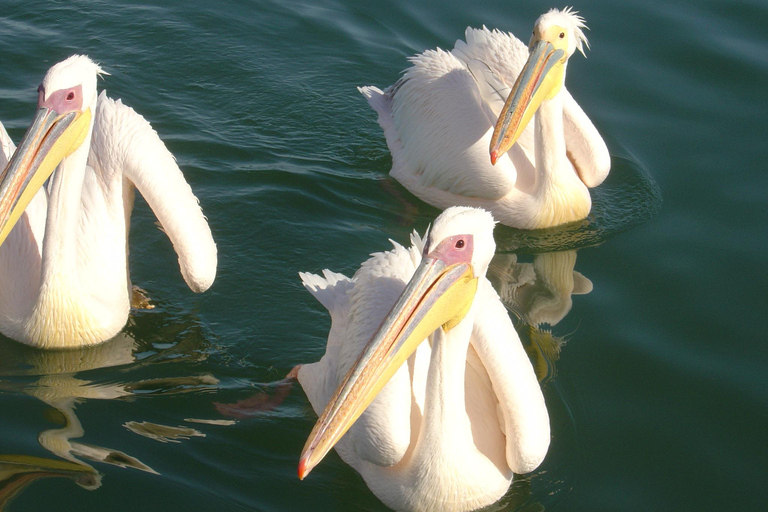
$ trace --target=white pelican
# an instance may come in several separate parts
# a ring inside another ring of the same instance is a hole
[[[301,274],[305,287],[330,311],[332,321],[325,355],[318,363],[301,365],[290,376],[296,375],[319,417],[299,461],[299,477],[303,479],[334,445],[342,459],[360,473],[373,493],[393,510],[466,511],[489,505],[504,496],[515,474],[533,471],[545,457],[550,441],[549,419],[544,399],[533,370],[506,311],[485,275],[495,250],[492,215],[480,209],[453,206],[438,217],[424,241],[414,232],[410,250],[395,243],[390,252],[373,254],[352,279],[326,270],[324,276]]]
[[[209,228],[197,201],[174,159],[147,121],[132,109],[97,92],[97,77],[104,71],[86,56],[75,55],[51,67],[40,85],[36,116],[0,179],[0,333],[36,347],[57,348],[91,345],[110,339],[122,329],[128,318],[131,294],[127,241],[135,186],[145,198],[176,249],[183,277],[193,292],[205,291],[216,277],[217,253]],[[4,131],[3,148],[13,149]]]
[[[392,156],[391,175],[422,200],[443,209],[453,205],[477,206],[489,210],[502,224],[525,229],[544,228],[583,219],[590,212],[591,200],[587,187],[597,186],[605,179],[610,168],[610,155],[603,140],[589,119],[563,85],[568,57],[588,44],[583,32],[584,20],[573,11],[552,9],[537,20],[530,43],[530,54],[523,43],[512,35],[495,30],[466,28],[465,41],[457,41],[452,51],[429,50],[410,59],[413,64],[396,83],[385,91],[371,86],[359,89],[376,112]],[[501,147],[491,138],[498,119],[498,135],[510,134]],[[530,118],[538,107],[534,131],[528,128]],[[500,126],[511,119],[515,120],[515,126]]]

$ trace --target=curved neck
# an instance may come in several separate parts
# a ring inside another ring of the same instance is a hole
[[[559,93],[554,98],[542,101],[535,117],[534,143],[536,154],[536,182],[534,192],[536,199],[536,207],[534,227],[548,227],[583,219],[588,215],[591,207],[591,200],[588,190],[577,174],[567,155],[563,117],[563,94]]]
[[[472,439],[471,427],[465,405],[465,377],[467,353],[474,321],[474,314],[471,309],[463,320],[447,333],[441,328],[432,335],[430,339],[432,350],[427,379],[422,427],[419,437],[417,450],[427,452],[432,458],[437,453],[456,453],[459,446]]]
[[[122,202],[115,204],[103,192],[104,183],[87,168],[91,138],[90,132],[82,145],[60,163],[49,185],[48,206],[41,258],[41,271],[38,295],[32,310],[24,322],[22,339],[27,343],[38,346],[61,348],[96,344],[114,336],[124,325],[129,306],[127,278],[124,220],[116,224],[111,217],[124,215]],[[116,213],[111,211],[111,207],[120,209]]]
[[[542,101],[535,118],[535,135],[537,187],[537,192],[544,192],[550,187],[562,179],[569,164],[567,160],[564,132],[562,94],[557,94],[553,99]]]
[[[90,133],[83,144],[73,153],[61,161],[51,180],[49,191],[48,207],[45,231],[42,248],[42,274],[41,279],[43,283],[53,277],[65,275],[71,277],[73,282],[77,282],[78,254],[77,255],[78,228],[81,212],[80,206],[90,145]]]

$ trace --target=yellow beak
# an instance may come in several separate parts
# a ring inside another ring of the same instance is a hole
[[[34,196],[62,160],[76,150],[85,140],[91,121],[90,109],[60,114],[46,107],[39,107],[35,118],[4,171],[0,175],[0,244],[1,246]]]
[[[539,40],[531,46],[529,57],[514,85],[512,91],[508,97],[497,121],[490,144],[490,153],[491,163],[495,165],[498,158],[507,152],[519,138],[543,100],[553,98],[559,91],[563,83],[563,77],[566,55],[563,50],[557,49],[549,42],[545,40]]]
[[[315,425],[304,447],[299,461],[298,474],[301,480],[317,465],[364,411],[399,368],[425,339],[438,328],[449,330],[462,320],[470,308],[477,288],[477,282],[470,264],[466,263],[447,264],[443,261],[426,255],[423,259],[406,288],[347,374]]]

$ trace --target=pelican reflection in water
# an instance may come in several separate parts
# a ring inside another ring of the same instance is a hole
[[[501,300],[509,310],[521,319],[524,324],[519,326],[518,331],[527,334],[530,339],[526,347],[540,381],[549,380],[553,375],[554,362],[559,358],[561,348],[565,341],[563,337],[555,336],[551,329],[561,321],[570,311],[573,305],[573,295],[585,295],[592,291],[593,285],[590,279],[574,269],[577,255],[577,250],[562,251],[534,254],[531,262],[522,262],[516,254],[505,253],[496,255],[490,264],[488,278],[498,292]]]
[[[36,376],[36,381],[17,387],[12,383],[0,381],[0,389],[5,392],[18,392],[38,399],[58,412],[62,426],[41,431],[38,435],[38,443],[57,458],[48,458],[22,454],[0,454],[0,505],[6,503],[31,482],[40,478],[57,477],[68,477],[85,489],[94,490],[101,486],[102,475],[91,463],[102,463],[124,468],[128,467],[155,474],[154,470],[136,458],[122,451],[81,441],[86,434],[85,430],[75,411],[78,404],[82,404],[89,400],[115,400],[132,395],[123,383],[101,383],[97,385],[79,376],[79,373],[98,368],[119,366],[133,363],[134,339],[122,332],[108,343],[78,349],[45,351],[17,348],[4,341],[0,345],[6,360],[3,364],[4,369],[11,359],[14,368],[25,368],[23,375]]]
[[[452,51],[429,50],[411,59],[412,65],[396,83],[385,91],[372,87],[362,87],[361,91],[376,112],[392,156],[391,175],[419,198],[439,208],[461,205],[481,207],[490,211],[501,224],[527,229],[543,228],[584,219],[590,211],[591,199],[588,188],[601,184],[610,170],[610,155],[602,138],[590,120],[566,89],[564,83],[568,59],[587,45],[584,20],[573,11],[552,9],[536,21],[528,48],[512,35],[495,30],[467,28],[465,35],[466,41],[457,41]]]
[[[140,408],[141,418],[125,420],[136,410],[128,408],[126,413],[114,413],[121,407],[89,408],[89,423],[78,418],[78,409],[87,408],[91,402],[125,403],[137,400],[155,400],[166,395],[215,389],[219,381],[211,374],[171,375],[167,363],[196,363],[205,358],[205,351],[201,350],[199,337],[190,333],[169,348],[158,351],[144,341],[138,342],[126,330],[105,343],[92,346],[61,350],[41,350],[6,340],[0,340],[0,392],[14,394],[21,400],[31,397],[47,405],[45,410],[46,424],[53,420],[55,427],[40,429],[36,442],[53,456],[44,457],[27,453],[0,453],[0,510],[29,484],[41,478],[61,477],[71,479],[86,490],[96,490],[102,485],[101,467],[108,466],[137,470],[154,475],[162,473],[165,467],[151,467],[130,452],[141,449],[133,434],[165,443],[206,435],[190,425],[164,425],[147,421],[146,408]],[[19,420],[33,422],[24,426],[33,436],[38,420],[22,415],[16,418],[3,415],[4,423]],[[233,423],[207,419],[184,418],[185,423],[223,425]],[[95,443],[91,439],[102,439],[109,434],[111,447]],[[94,424],[94,412],[99,410],[108,412]],[[128,378],[136,370],[144,377],[137,380]],[[105,368],[114,368],[109,374],[97,371]],[[92,376],[100,374],[107,376],[96,381]],[[164,341],[168,342],[168,333],[162,333]]]
[[[536,376],[503,304],[485,276],[495,250],[492,215],[480,209],[453,206],[438,217],[424,240],[414,232],[410,249],[396,244],[393,250],[374,254],[351,279],[326,270],[322,276],[307,274],[301,276],[306,288],[330,311],[332,321],[325,354],[318,363],[301,365],[291,373],[297,376],[319,418],[305,446],[299,462],[299,476],[303,479],[334,445],[342,459],[359,472],[372,492],[388,506],[397,510],[473,510],[498,501],[508,489],[515,473],[527,473],[537,468],[547,453],[550,437],[548,412]]]
[[[132,109],[97,92],[97,77],[104,71],[86,56],[75,55],[51,67],[39,87],[37,114],[15,153],[5,129],[0,130],[4,152],[0,160],[5,170],[0,178],[0,299],[0,333],[28,345],[45,348],[61,348],[93,345],[114,337],[124,326],[129,315],[132,291],[128,266],[128,235],[135,188],[139,189],[173,243],[185,281],[195,293],[209,289],[216,275],[217,253],[208,224],[197,201],[174,159],[147,121]]]
[[[517,313],[527,324],[537,327],[542,324],[556,325],[566,316],[573,306],[572,295],[586,295],[594,289],[591,280],[575,269],[577,250],[567,250],[532,255],[531,262],[522,262],[516,254],[505,253],[496,255],[491,263],[488,276],[506,306]]]

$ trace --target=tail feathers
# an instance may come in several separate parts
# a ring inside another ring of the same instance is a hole
[[[354,286],[354,282],[349,278],[340,273],[336,273],[326,269],[323,272],[323,276],[304,272],[300,272],[299,275],[305,288],[332,314],[348,305],[349,300],[346,293]]]
[[[361,87],[358,87],[358,91],[366,98],[370,106],[379,114],[390,111],[389,102],[387,97],[383,91],[377,87],[373,86],[365,86]]]
[[[366,98],[369,104],[378,114],[378,122],[386,134],[389,131],[395,129],[392,116],[392,100],[389,91],[385,92],[374,86],[365,86],[363,87],[358,87],[359,92]]]
[[[367,100],[370,106],[377,112],[378,116],[377,120],[384,133],[387,145],[392,158],[392,172],[394,173],[401,168],[406,169],[403,162],[405,152],[393,116],[393,96],[398,90],[403,82],[402,78],[385,91],[373,86],[358,87],[358,89]]]

